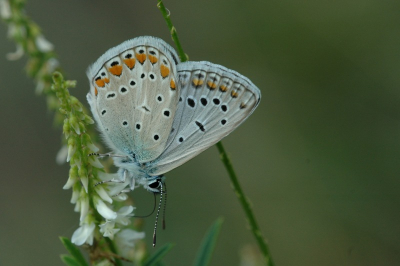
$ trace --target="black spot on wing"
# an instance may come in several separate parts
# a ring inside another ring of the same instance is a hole
[[[187,101],[188,105],[193,108],[195,107],[195,103],[194,99],[190,98],[188,98]]]
[[[204,126],[203,125],[203,124],[198,121],[195,121],[196,124],[203,133],[205,130]]]

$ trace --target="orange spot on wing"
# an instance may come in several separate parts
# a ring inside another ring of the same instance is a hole
[[[232,91],[231,94],[231,95],[233,98],[237,98],[238,97],[238,93],[236,91]]]
[[[108,84],[110,82],[109,78],[103,78],[103,81]]]
[[[174,89],[175,91],[176,87],[175,83],[173,79],[171,79],[170,83],[170,87],[173,91]]]
[[[219,88],[221,92],[226,92],[227,91],[227,87],[225,85],[221,85]]]
[[[217,84],[211,81],[208,81],[207,84],[208,88],[214,90],[217,86]]]
[[[146,54],[137,54],[136,52],[136,57],[138,61],[142,64],[143,64],[146,59]]]
[[[201,86],[203,84],[203,80],[197,79],[193,79],[192,83],[193,83],[194,86]]]
[[[124,59],[124,63],[131,69],[133,69],[135,65],[136,61],[134,58],[130,58],[128,59]]]
[[[111,67],[110,66],[109,70],[113,75],[120,76],[122,73],[122,66],[120,65],[115,65]]]
[[[94,87],[95,96],[99,95],[98,94],[98,91],[96,87]]]
[[[149,59],[152,64],[155,64],[158,60],[156,56],[150,55],[149,54]]]
[[[170,71],[168,67],[162,64],[161,65],[160,69],[162,77],[164,78],[168,76]]]
[[[105,85],[104,80],[102,79],[98,79],[94,82],[100,87],[104,87]]]

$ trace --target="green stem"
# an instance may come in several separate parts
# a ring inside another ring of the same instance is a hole
[[[221,159],[225,166],[227,170],[233,186],[235,192],[244,210],[247,217],[253,234],[264,256],[266,264],[270,266],[274,265],[270,253],[269,248],[265,240],[259,227],[252,209],[249,202],[242,189],[230,159],[227,154],[222,144],[222,142],[218,142],[216,145],[220,153]]]
[[[222,142],[218,142],[216,145],[219,151],[223,164],[224,164],[232,183],[233,187],[238,198],[247,217],[253,234],[264,257],[266,265],[270,266],[274,266],[270,253],[269,248],[265,240],[259,227],[252,209],[241,187],[234,169],[232,164],[222,144]],[[173,40],[177,48],[181,61],[184,62],[188,60],[187,56],[184,52],[179,40],[176,29],[173,25],[170,18],[170,14],[165,7],[162,0],[158,0],[157,6],[160,10],[166,22],[171,34]]]
[[[158,2],[157,6],[161,12],[165,20],[170,31],[171,36],[177,48],[178,54],[180,58],[181,62],[189,61],[187,56],[184,52],[180,43],[177,33],[176,28],[174,27],[170,18],[170,14],[169,10],[166,9],[162,1],[163,0],[158,0]]]

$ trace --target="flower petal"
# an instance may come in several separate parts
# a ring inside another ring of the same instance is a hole
[[[105,201],[111,203],[114,201],[112,199],[101,185],[97,186],[96,186],[95,190],[100,197]]]
[[[8,1],[6,0],[0,0],[0,16],[2,19],[6,19],[10,18],[12,13],[11,14],[11,9]]]
[[[56,156],[56,160],[57,164],[61,165],[65,163],[68,155],[68,147],[67,145],[63,145],[59,151],[58,152]]]
[[[121,208],[120,208],[118,212],[118,215],[126,216],[132,213],[135,208],[132,206],[125,206]]]
[[[79,246],[80,245],[84,244],[85,242],[91,245],[93,244],[93,233],[95,228],[95,224],[93,223],[89,224],[84,224],[76,230],[75,231],[72,236],[71,241],[73,243]]]
[[[98,174],[99,178],[103,181],[105,181],[113,179],[119,179],[118,177],[118,173],[112,173],[114,174],[106,173],[99,171]]]
[[[80,177],[81,182],[87,194],[88,192],[88,178],[87,176],[84,176]]]
[[[115,212],[106,205],[102,200],[98,199],[97,201],[96,208],[100,215],[104,217],[105,219],[109,220],[113,220],[117,218],[117,213]]]
[[[81,202],[81,207],[80,211],[81,213],[80,217],[80,221],[83,221],[86,217],[87,213],[88,215],[89,207],[89,201],[88,197],[84,197],[80,200]]]
[[[24,50],[22,46],[18,44],[17,45],[17,50],[15,52],[11,53],[7,53],[6,58],[11,61],[14,61],[20,59],[24,54]]]
[[[72,196],[70,202],[73,204],[77,203],[78,199],[79,199],[80,193],[79,189],[75,189],[75,187],[72,191]]]
[[[45,38],[43,35],[38,35],[35,41],[38,49],[38,50],[44,53],[52,51],[54,49],[54,45],[47,40]]]
[[[102,235],[105,237],[110,237],[108,238],[112,239],[114,238],[114,234],[121,230],[119,228],[115,228],[115,222],[109,221],[106,222],[106,223],[99,225],[100,227],[100,232],[104,234]]]
[[[89,159],[89,163],[93,166],[97,168],[103,169],[104,167],[98,159],[98,158],[94,156],[90,156]]]
[[[67,181],[67,182],[63,187],[64,190],[70,189],[75,183],[76,181],[76,179],[75,179],[70,176]]]

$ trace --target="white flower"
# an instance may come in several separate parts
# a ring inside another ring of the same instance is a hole
[[[70,202],[73,204],[77,203],[78,199],[79,199],[80,191],[74,187],[72,191],[72,196]]]
[[[111,203],[113,202],[112,198],[109,195],[104,188],[100,185],[99,185],[95,187],[95,190],[100,197],[105,201]]]
[[[82,176],[81,178],[80,176],[80,180],[82,184],[82,185],[84,188],[87,194],[88,192],[88,177],[86,176]]]
[[[24,55],[24,51],[22,46],[18,44],[17,45],[17,50],[15,52],[11,53],[7,53],[6,58],[11,61],[13,61],[17,60],[23,56]]]
[[[94,244],[93,243],[93,241],[95,225],[94,223],[87,224],[85,223],[74,232],[72,236],[71,242],[79,246],[85,243],[87,243],[90,245]]]
[[[66,184],[63,187],[64,190],[70,189],[76,182],[77,181],[76,178],[75,178],[70,175],[68,179]],[[74,203],[73,201],[72,203]]]
[[[65,163],[67,158],[68,152],[68,147],[67,145],[63,145],[59,151],[58,152],[56,156],[56,162],[60,165]]]
[[[69,162],[72,157],[75,153],[76,149],[76,146],[74,145],[68,145],[67,154],[66,161]]]
[[[3,19],[7,19],[11,17],[11,9],[8,1],[6,0],[0,0],[0,17]]]
[[[138,232],[131,229],[125,229],[116,234],[116,237],[115,242],[117,246],[119,251],[120,251],[122,256],[127,257],[131,257],[130,255],[132,252],[136,241],[145,237],[145,233],[143,232]]]
[[[101,163],[98,159],[98,158],[94,156],[90,156],[89,159],[89,163],[93,166],[100,169],[103,169],[103,165]],[[92,145],[95,147],[93,144]],[[89,148],[89,145],[88,146]]]
[[[118,195],[113,198],[115,201],[119,201],[120,202],[124,201],[128,199],[128,196],[124,193],[122,193]]]
[[[111,181],[108,185],[109,192],[108,192],[110,196],[114,197],[118,195],[119,196],[121,192],[122,191],[129,185],[129,181],[128,181],[124,183],[111,183]]]
[[[87,143],[87,147],[92,151],[94,152],[98,152],[99,150],[99,148],[92,143]],[[104,168],[102,167],[104,166],[100,167],[100,168]]]
[[[117,213],[115,212],[106,205],[102,200],[98,198],[96,202],[96,208],[100,215],[104,217],[105,219],[109,220],[113,220],[117,218]]]
[[[80,203],[82,202],[78,201],[77,201],[75,205],[74,210],[75,212],[79,212],[81,208],[80,207],[81,204]]]
[[[118,173],[112,173],[114,174],[106,173],[99,171],[98,174],[99,178],[103,181],[106,181],[114,179],[118,179]]]
[[[43,35],[38,35],[35,41],[37,46],[38,50],[44,53],[52,51],[54,48],[53,44],[51,43],[47,40],[45,38]]]
[[[39,80],[37,83],[35,90],[35,93],[40,94],[42,93],[44,89],[46,84],[43,80]],[[64,162],[60,163],[57,160],[57,163],[61,164]]]
[[[115,222],[125,226],[129,224],[130,222],[130,218],[133,214],[132,213],[135,208],[132,206],[125,206],[121,208],[120,208],[118,212],[117,213],[117,217],[115,220]]]
[[[111,174],[100,172],[99,173],[99,178],[103,181],[107,181],[114,180],[112,181],[111,182],[107,182],[108,190],[108,194],[113,197],[120,194],[122,190],[126,188],[130,183],[130,178],[126,178],[125,182],[123,183],[118,182],[120,179],[122,182],[118,173]],[[112,182],[114,181],[115,180],[115,182]]]
[[[113,228],[115,227],[115,222],[111,221],[107,221],[106,223],[99,225],[100,227],[100,232],[104,234],[102,235],[105,237],[110,237],[108,238],[113,239],[115,234],[119,231],[121,230],[117,228]]]
[[[50,73],[54,72],[59,65],[59,61],[55,58],[50,58],[47,62],[47,73]]]
[[[81,196],[80,203],[80,221],[83,221],[88,213],[89,209],[89,198],[86,196],[82,197]]]

